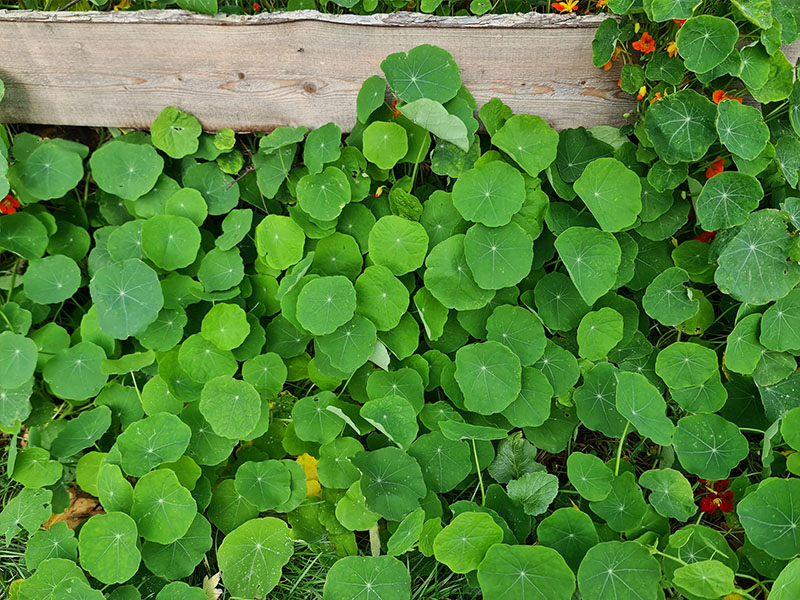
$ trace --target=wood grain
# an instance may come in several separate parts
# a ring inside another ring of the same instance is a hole
[[[634,105],[617,87],[618,72],[596,69],[591,62],[591,40],[602,17],[528,14],[444,18],[410,13],[365,16],[320,14],[315,10],[247,16],[206,16],[170,10],[115,13],[0,11],[0,48],[14,48],[0,59],[0,77],[6,83],[6,97],[0,105],[0,121],[9,122],[147,128],[164,106],[173,105],[194,114],[208,131],[228,126],[238,131],[270,130],[278,125],[304,125],[313,128],[332,121],[347,131],[355,124],[355,99],[363,79],[380,72],[380,63],[390,52],[407,51],[422,43],[433,43],[450,51],[461,68],[463,81],[481,105],[496,95],[517,112],[539,114],[556,127],[622,124],[622,115]]]
[[[348,132],[355,122],[355,99],[363,79],[380,72],[380,63],[390,52],[407,51],[422,43],[433,43],[450,51],[461,68],[462,79],[480,105],[497,96],[516,112],[538,114],[558,129],[566,127],[623,124],[625,113],[636,106],[631,97],[618,89],[618,64],[610,72],[595,68],[591,62],[591,40],[604,17],[536,14],[487,15],[482,17],[439,17],[408,12],[365,16],[323,14],[312,10],[247,16],[205,16],[178,10],[121,12],[45,12],[0,10],[0,48],[8,49],[0,59],[0,78],[6,83],[6,97],[0,105],[0,122],[147,128],[164,106],[173,105],[194,114],[208,131],[226,127],[239,131],[268,131],[279,125],[303,125],[313,128],[332,121]],[[786,49],[792,63],[800,56],[800,43]]]

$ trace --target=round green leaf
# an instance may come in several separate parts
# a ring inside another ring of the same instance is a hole
[[[408,153],[408,137],[405,129],[400,125],[396,123],[380,121],[375,121],[368,126],[362,134],[363,154],[370,161],[382,169],[391,169]]]
[[[464,219],[493,227],[505,225],[511,221],[512,216],[520,210],[525,199],[524,179],[517,169],[501,161],[492,161],[476,167],[460,176],[454,184],[452,194],[454,206]]]
[[[609,363],[598,363],[589,373],[584,375],[583,384],[574,393],[573,397],[576,407],[578,416],[583,425],[593,430],[598,431],[609,437],[617,437],[621,436],[627,420],[620,414],[616,407],[617,369]]]
[[[575,286],[586,303],[590,306],[613,287],[616,281],[618,268],[621,261],[621,252],[619,244],[612,234],[592,228],[582,227],[571,227],[558,236],[555,242],[555,246],[561,259],[564,263]]]
[[[42,562],[51,558],[60,558],[75,561],[77,557],[78,540],[73,532],[68,526],[66,522],[58,522],[52,524],[49,529],[41,529],[32,535],[27,541],[24,557],[27,569],[34,572]]]
[[[464,234],[457,234],[443,241],[433,248],[425,261],[424,283],[426,288],[444,307],[459,310],[471,310],[481,308],[487,304],[494,295],[494,291],[482,289],[478,286],[473,277],[465,256],[465,238]]]
[[[506,120],[502,127],[492,135],[492,143],[513,158],[525,171],[530,177],[537,177],[541,171],[548,167],[556,158],[559,140],[559,136],[541,117],[533,115],[515,115]]]
[[[745,105],[735,100],[723,99],[718,106],[718,114],[716,122],[716,128],[721,141],[730,152],[747,160],[754,160],[759,156],[766,146],[770,137],[769,130],[763,119],[760,111],[754,107]]]
[[[328,409],[335,396],[329,392],[323,392],[314,396],[309,396],[298,400],[292,408],[292,418],[294,422],[296,435],[302,440],[324,444],[332,442],[341,432],[345,422],[336,414]]]
[[[260,255],[266,255],[268,263],[274,268],[282,270],[286,269],[299,261],[303,256],[303,251],[305,240],[305,235],[302,229],[289,217],[277,215],[268,215],[256,226],[256,247]]]
[[[400,521],[409,513],[419,506],[419,499],[425,496],[426,488],[419,464],[411,457],[398,448],[388,447],[373,451],[356,454],[351,461],[361,473],[361,489],[366,500],[367,506],[370,510],[389,520]]]
[[[736,425],[715,414],[698,414],[681,418],[678,422],[674,435],[674,446],[680,463],[687,472],[712,481],[726,479],[732,470],[747,456],[749,449],[747,440]]]
[[[55,395],[66,400],[80,401],[85,400],[97,395],[106,383],[107,377],[100,368],[105,356],[103,349],[91,342],[81,342],[61,352],[48,361],[43,370],[43,377]]]
[[[749,540],[757,547],[762,549],[775,558],[789,560],[800,554],[800,540],[797,533],[800,528],[800,479],[780,479],[770,478],[760,484],[758,488],[739,502],[737,512]]]
[[[245,381],[237,380],[230,376],[222,375],[205,383],[202,390],[199,407],[201,412],[216,434],[231,439],[246,439],[261,417],[262,409],[262,401],[254,387]]]
[[[320,173],[307,175],[301,178],[297,185],[297,197],[300,208],[313,218],[322,221],[327,221],[337,218],[346,204],[350,201],[350,186],[346,175],[338,168],[330,166]]]
[[[762,315],[755,313],[745,317],[738,322],[727,338],[727,344],[725,352],[725,367],[732,371],[743,374],[752,374],[766,349],[759,343],[759,334]]]
[[[237,469],[235,479],[235,487],[237,492],[254,505],[261,511],[272,510],[289,500],[291,492],[291,476],[289,471],[283,463],[277,460],[269,460],[260,462],[250,461],[246,462]]]
[[[16,457],[11,475],[12,479],[28,488],[34,489],[49,486],[57,482],[61,477],[64,467],[58,462],[50,459],[50,455],[46,449],[29,446],[22,450]]]
[[[47,200],[55,198],[60,198],[78,185],[84,174],[82,158],[79,154],[64,147],[55,140],[44,140],[27,156],[21,159],[18,166],[20,179],[26,191],[39,200]]]
[[[582,497],[590,501],[600,501],[606,498],[611,491],[611,486],[614,475],[601,459],[594,455],[574,452],[568,456],[567,465],[567,472],[569,480]]]
[[[118,138],[105,144],[93,153],[89,161],[93,177],[99,188],[108,193],[132,201],[144,195],[154,187],[164,167],[164,162],[153,146],[146,144],[130,143]]]
[[[642,521],[647,514],[648,508],[645,502],[641,488],[637,484],[632,472],[626,471],[613,479],[610,494],[603,500],[589,503],[591,510],[607,523],[612,530],[619,532],[629,531],[636,528]]]
[[[118,436],[116,444],[121,454],[121,464],[126,473],[135,477],[139,477],[145,474],[158,465],[168,462],[173,462],[179,459],[187,449],[192,433],[189,427],[176,416],[168,413],[158,413],[131,424]]]
[[[532,241],[523,228],[513,222],[500,227],[487,227],[481,224],[474,225],[467,231],[464,241],[464,249],[465,257],[476,283],[484,289],[495,290],[516,285],[529,274],[533,258]]]
[[[739,31],[735,24],[729,19],[707,15],[701,15],[687,20],[679,30],[676,39],[678,51],[685,62],[686,68],[697,73],[706,73],[723,62],[733,50],[736,43],[739,38]]]
[[[172,106],[167,106],[153,122],[150,128],[153,146],[165,152],[170,158],[180,159],[197,151],[199,144],[199,138],[202,132],[202,128],[199,122],[190,114],[183,112]]]
[[[212,307],[202,320],[201,334],[206,340],[210,341],[221,350],[231,350],[240,346],[250,333],[250,325],[247,320],[245,311],[236,304],[219,303]]]
[[[791,600],[800,594],[800,559],[794,559],[783,569],[774,582],[770,594],[772,600]]]
[[[112,414],[111,409],[106,406],[98,406],[94,409],[82,412],[75,418],[69,420],[52,442],[50,449],[54,456],[61,458],[66,458],[94,445],[111,426]]]
[[[294,550],[288,527],[285,522],[276,518],[269,517],[249,520],[226,535],[218,551],[217,555],[224,583],[229,593],[236,597],[264,597],[279,583],[283,566],[290,560]]]
[[[173,580],[188,577],[194,570],[212,546],[211,526],[204,516],[198,513],[187,531],[183,536],[171,543],[164,545],[146,540],[142,547],[142,559],[149,570],[158,576]]]
[[[617,376],[616,407],[620,414],[631,422],[640,434],[648,437],[660,445],[671,445],[675,426],[666,415],[666,404],[661,393],[644,375],[634,372],[620,372]]]
[[[23,279],[25,292],[32,301],[42,304],[53,304],[62,302],[72,297],[81,285],[81,274],[80,269],[73,259],[63,255],[53,255],[30,263]]]
[[[96,271],[90,283],[91,297],[98,311],[97,320],[103,332],[117,339],[124,339],[141,332],[156,319],[164,303],[162,291],[155,271],[139,260],[130,259],[102,267]]]
[[[37,364],[38,349],[36,343],[29,338],[14,333],[10,331],[0,332],[0,383],[0,387],[7,389],[19,388],[31,379]]]
[[[421,98],[426,98],[443,103],[455,97],[461,86],[461,80],[458,67],[449,52],[438,47],[427,44],[423,44],[410,50],[407,55],[402,52],[391,54],[381,62],[381,68],[390,87],[400,99],[406,102],[412,102]]]
[[[765,311],[761,319],[761,331],[759,340],[760,344],[771,350],[778,351],[788,351],[794,354],[800,353],[800,290],[792,290],[788,295],[779,300]]]
[[[540,320],[534,313],[521,307],[506,305],[496,307],[486,322],[487,340],[498,342],[510,348],[519,358],[522,365],[528,366],[540,359],[544,352],[546,341],[544,329]]]
[[[590,308],[585,302],[568,275],[560,272],[551,272],[542,277],[537,283],[534,289],[534,297],[537,311],[545,326],[551,329],[561,331],[569,331],[575,328]]]
[[[700,301],[694,297],[692,290],[685,285],[689,282],[688,274],[682,269],[675,267],[670,267],[658,275],[648,286],[642,301],[642,305],[648,315],[664,325],[671,326],[679,325],[697,314],[700,307]]]
[[[550,415],[551,401],[554,391],[547,377],[538,369],[531,367],[522,367],[521,389],[520,393],[514,401],[500,413],[512,424],[518,427],[537,427],[543,424]]]
[[[484,558],[490,547],[501,542],[503,538],[503,531],[489,514],[477,512],[464,512],[455,517],[434,539],[434,554],[437,561],[446,565],[453,571],[457,573],[465,573],[475,570]]]
[[[763,190],[758,180],[753,176],[735,172],[723,172],[708,180],[702,190],[695,203],[695,208],[698,220],[705,230],[710,231],[725,229],[742,224],[746,221],[748,216],[759,204],[763,196]]]
[[[146,540],[162,544],[169,544],[181,537],[187,532],[197,513],[196,503],[189,491],[180,484],[174,472],[168,469],[157,469],[146,474],[139,479],[134,488],[131,515],[137,524],[140,535]]]
[[[632,541],[623,542],[611,541],[601,543],[589,549],[578,570],[577,577],[579,590],[584,600],[656,600],[660,586],[661,572],[658,562],[643,545]]]
[[[138,540],[137,526],[132,518],[122,512],[111,512],[93,516],[82,525],[79,536],[79,549],[82,567],[88,571],[93,577],[106,584],[126,582],[138,571],[141,555],[137,546]]]
[[[640,476],[639,481],[644,488],[651,490],[649,498],[650,503],[660,515],[666,518],[673,518],[684,522],[690,519],[698,510],[694,500],[694,494],[691,485],[685,476],[679,472],[669,468],[655,469],[646,471]]]
[[[369,235],[369,255],[375,264],[384,266],[390,269],[392,273],[399,276],[419,268],[423,262],[428,249],[428,236],[422,224],[392,215],[388,215],[379,219],[373,227]]]
[[[685,342],[676,342],[660,351],[656,359],[655,368],[656,372],[671,389],[678,389],[699,386],[710,378],[718,369],[717,357],[713,350],[695,343]]]
[[[641,195],[642,189],[638,176],[615,158],[599,158],[590,163],[574,184],[574,188],[604,231],[615,232],[624,230],[633,225],[642,209]]]
[[[466,443],[447,439],[438,430],[418,437],[408,449],[409,454],[419,463],[425,482],[429,489],[437,493],[444,493],[453,489],[468,476],[472,468],[470,448]]]
[[[415,410],[411,403],[399,396],[391,395],[371,400],[361,407],[360,415],[402,449],[407,450],[416,437],[418,430]]]
[[[356,306],[356,292],[351,282],[345,276],[328,276],[315,279],[308,282],[302,289],[297,299],[297,319],[302,326],[310,332],[316,335],[323,335],[332,333],[352,319]]]
[[[596,528],[590,516],[585,513],[571,507],[558,509],[541,521],[535,531],[540,545],[556,550],[564,559],[573,571],[577,571],[579,565],[588,550],[599,542]]]
[[[188,266],[195,261],[200,245],[201,236],[197,226],[189,219],[183,216],[167,215],[157,215],[145,221],[142,225],[141,241],[143,251],[150,260],[159,267],[166,270],[177,270]]]
[[[367,318],[357,315],[348,322],[338,328],[332,333],[318,337],[315,341],[315,346],[329,358],[332,366],[344,372],[351,373],[366,362],[370,358],[377,340],[375,325]]]
[[[575,591],[575,577],[560,554],[555,550],[542,546],[512,546],[504,544],[496,544],[487,551],[485,557],[478,567],[478,578],[484,598],[504,598],[508,600],[571,600]]]
[[[554,475],[543,472],[530,472],[523,475],[518,479],[512,480],[507,487],[507,492],[510,498],[520,503],[525,513],[531,516],[536,516],[545,512],[558,494],[558,478]]]
[[[577,332],[577,338],[579,346],[579,355],[587,359],[595,361],[603,359],[623,338],[623,317],[615,309],[604,307],[596,311],[588,312],[580,322]]]
[[[338,560],[330,569],[327,574],[323,591],[323,600],[338,600],[346,598],[370,600],[411,600],[411,581],[409,572],[405,565],[396,558],[388,556],[350,556]]]
[[[355,285],[357,300],[356,313],[362,315],[372,321],[377,329],[381,331],[389,330],[396,327],[407,310],[409,302],[409,292],[402,282],[394,276],[389,268],[381,265],[372,265],[367,267],[357,279]]]
[[[519,395],[521,388],[521,364],[516,354],[505,345],[494,341],[489,341],[479,344],[471,344],[458,350],[456,354],[456,362],[455,377],[459,387],[464,395],[464,402],[467,409],[480,414],[493,414],[501,411],[510,405]]]
[[[646,132],[659,156],[667,163],[692,162],[702,159],[708,149],[717,139],[715,124],[717,112],[716,107],[711,101],[692,90],[682,90],[667,96],[662,100],[653,104],[646,112],[645,121]]]

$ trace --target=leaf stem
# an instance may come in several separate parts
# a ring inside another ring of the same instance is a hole
[[[11,299],[16,282],[16,278],[19,264],[22,257],[18,257],[14,263],[12,270],[10,285],[5,304],[8,304],[11,300]]]
[[[476,446],[474,438],[471,440],[472,444],[473,454],[475,459],[476,469],[480,487],[481,495],[481,506],[485,506],[485,493],[479,461]]]
[[[619,475],[619,470],[621,458],[622,451],[625,439],[629,429],[630,421],[627,421],[625,427],[621,436],[618,448],[616,457],[615,470],[615,477]]]

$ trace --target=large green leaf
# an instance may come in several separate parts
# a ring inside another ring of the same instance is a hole
[[[555,243],[556,250],[564,263],[575,286],[586,303],[590,306],[614,286],[621,259],[621,252],[619,244],[612,234],[592,228],[582,227],[571,227],[559,235]]]

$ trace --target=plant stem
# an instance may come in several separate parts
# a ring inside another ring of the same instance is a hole
[[[16,282],[17,271],[21,258],[22,257],[18,257],[14,263],[11,276],[10,285],[5,304],[8,304],[11,300],[11,299]]]
[[[618,448],[616,458],[614,477],[618,476],[621,458],[622,451],[625,439],[630,425],[630,421],[627,421],[625,427],[621,436]]]
[[[478,457],[476,448],[475,439],[471,439],[473,451],[481,493],[482,502],[481,500],[481,506],[485,506],[485,496],[484,483],[483,485],[481,470]]]

